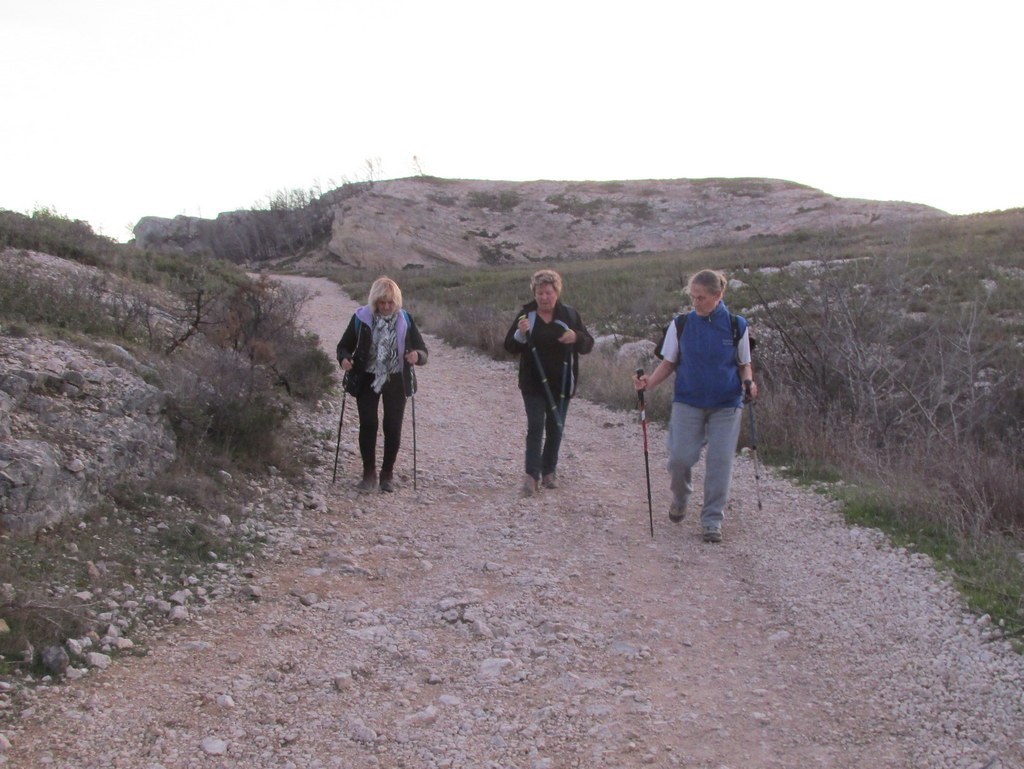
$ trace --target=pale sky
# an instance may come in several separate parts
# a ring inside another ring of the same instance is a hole
[[[362,180],[371,161],[382,179],[423,173],[447,178],[592,180],[727,177],[771,177],[803,183],[842,197],[919,202],[956,214],[1024,207],[1024,45],[1024,1],[798,0],[628,0],[507,0],[0,0],[0,207],[27,213],[43,205],[123,241],[141,216],[204,215],[249,207],[277,191]]]

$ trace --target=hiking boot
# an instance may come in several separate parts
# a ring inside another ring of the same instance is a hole
[[[669,509],[668,515],[671,522],[675,523],[679,523],[684,520],[686,514],[685,503],[680,504],[676,502],[673,502]]]
[[[524,478],[521,490],[521,496],[526,497],[530,497],[538,493],[539,489],[538,480],[529,475],[525,475]]]
[[[363,479],[355,486],[358,491],[363,493],[373,491],[377,486],[377,474],[375,470],[364,470]]]
[[[394,492],[395,488],[393,480],[393,473],[390,471],[382,471],[380,475],[379,486],[381,492]]]
[[[558,485],[556,473],[553,472],[549,474],[543,475],[541,483],[542,487],[548,489],[557,489]]]
[[[720,527],[709,526],[703,527],[703,541],[706,543],[720,543],[722,540],[722,535]]]

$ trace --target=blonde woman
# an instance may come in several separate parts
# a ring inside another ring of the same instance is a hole
[[[753,380],[748,329],[746,319],[731,314],[723,301],[727,278],[720,272],[704,269],[692,276],[687,284],[693,310],[684,316],[677,316],[668,326],[659,355],[663,360],[649,377],[634,377],[635,389],[649,391],[674,374],[675,382],[668,440],[672,501],[669,511],[670,520],[677,523],[684,519],[688,498],[692,492],[691,471],[706,444],[707,450],[701,523],[704,542],[716,543],[722,540],[721,528],[731,480],[731,470],[740,430],[743,402],[757,398],[757,387]]]
[[[522,307],[507,333],[503,346],[509,352],[520,356],[518,381],[527,415],[527,429],[525,459],[525,475],[522,488],[523,496],[532,496],[541,488],[557,489],[557,467],[559,450],[570,398],[575,394],[578,378],[578,356],[592,351],[595,342],[575,309],[561,302],[562,278],[555,270],[544,269],[533,273],[530,284],[534,299]]]
[[[366,305],[357,309],[337,346],[337,359],[345,373],[345,390],[356,398],[359,420],[359,446],[363,467],[362,480],[356,485],[361,492],[370,492],[379,486],[381,492],[394,492],[393,469],[399,449],[406,400],[412,393],[412,365],[426,365],[428,353],[420,332],[412,318],[403,308],[402,292],[396,282],[386,277],[380,277],[372,284]],[[376,446],[378,427],[378,406],[383,401],[383,427],[384,445],[379,480],[376,467]]]

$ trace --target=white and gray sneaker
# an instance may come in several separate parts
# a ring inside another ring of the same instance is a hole
[[[722,535],[720,527],[710,526],[705,526],[703,529],[703,541],[706,543],[720,543],[722,540]]]

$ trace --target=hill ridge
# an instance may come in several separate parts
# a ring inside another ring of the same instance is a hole
[[[143,217],[134,230],[137,245],[148,248],[172,248],[188,253],[206,251],[239,264],[312,254],[350,266],[378,269],[425,268],[442,265],[509,264],[683,250],[805,230],[819,231],[950,215],[922,204],[841,198],[795,182],[755,177],[612,181],[499,181],[452,179],[424,176],[345,185],[298,206],[222,213],[214,219]]]

